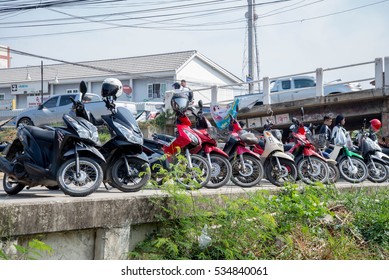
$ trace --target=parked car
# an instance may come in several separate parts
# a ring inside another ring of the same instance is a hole
[[[310,76],[296,76],[273,80],[270,80],[271,104],[307,99],[316,97],[316,82],[314,77]],[[360,83],[348,83],[338,84],[324,83],[324,96],[335,94],[359,91],[362,90]],[[239,109],[250,108],[250,106],[259,105],[263,104],[263,93],[255,94],[240,96],[235,97],[240,98],[239,105]]]
[[[62,95],[57,95],[53,96],[37,107],[21,112],[17,117],[16,122],[16,126],[22,123],[25,124],[39,126],[57,123],[62,123],[62,117],[64,113],[69,113],[72,107],[72,102],[70,98],[71,97],[78,101],[79,94],[66,94]],[[100,120],[102,115],[108,114],[109,112],[106,108],[104,103],[99,95],[90,93],[87,93],[84,98],[85,106],[88,111],[92,112],[94,117],[98,120]],[[123,102],[116,101],[115,105],[119,107],[127,107],[135,115],[137,112],[135,103],[121,101]]]

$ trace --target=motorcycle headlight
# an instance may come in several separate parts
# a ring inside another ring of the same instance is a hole
[[[99,144],[100,143],[97,129],[93,126],[87,128],[82,125],[81,125],[74,119],[69,116],[67,116],[65,115],[66,118],[73,127],[77,132],[78,136],[82,139],[87,139],[91,140],[97,144]]]
[[[136,144],[143,145],[143,136],[141,133],[140,136],[136,135],[133,130],[129,129],[126,127],[117,122],[113,121],[113,123],[119,130],[128,141]]]
[[[185,130],[183,130],[186,135],[190,138],[192,144],[197,145],[199,145],[199,141],[196,135],[195,135],[189,131],[184,129]]]

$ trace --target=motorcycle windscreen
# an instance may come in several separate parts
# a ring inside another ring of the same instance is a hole
[[[126,108],[122,107],[118,107],[117,110],[116,114],[114,116],[114,120],[117,119],[128,126],[128,127],[132,128],[134,132],[140,133],[141,132],[137,122],[131,111]]]

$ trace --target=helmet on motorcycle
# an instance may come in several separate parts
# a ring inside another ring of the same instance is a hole
[[[122,95],[123,91],[123,87],[121,81],[115,78],[108,78],[104,80],[102,84],[101,95],[103,97],[107,97],[111,96],[115,98],[119,97]]]
[[[381,128],[381,124],[380,120],[376,119],[372,119],[371,121],[370,119],[370,124],[373,130],[377,131]]]
[[[183,93],[175,93],[172,98],[171,101],[171,106],[173,110],[174,111],[180,113],[184,113],[187,108],[188,108],[189,104],[189,100],[187,95]]]

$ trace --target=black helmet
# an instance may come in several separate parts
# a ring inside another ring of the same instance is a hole
[[[177,82],[176,82],[171,86],[175,89],[180,89],[181,85]]]
[[[184,113],[187,108],[188,108],[189,104],[189,100],[187,95],[182,93],[175,93],[172,97],[171,102],[171,106],[172,108],[175,112]]]
[[[123,89],[123,87],[121,81],[115,78],[108,78],[104,80],[102,85],[101,94],[102,97],[107,97],[112,96],[116,98],[122,95]]]

